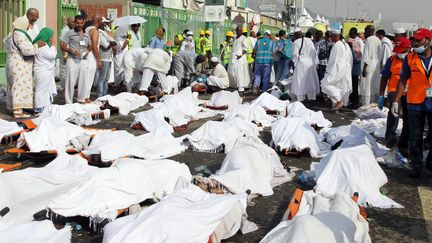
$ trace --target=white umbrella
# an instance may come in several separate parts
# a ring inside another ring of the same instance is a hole
[[[134,24],[138,24],[145,23],[147,20],[139,16],[124,16],[119,18],[118,18],[113,21],[112,25],[115,26],[128,26]]]

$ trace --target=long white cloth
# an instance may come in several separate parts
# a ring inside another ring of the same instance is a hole
[[[101,112],[100,107],[100,105],[92,104],[86,104],[74,103],[72,104],[68,104],[62,105],[52,104],[46,107],[43,112],[42,111],[41,117],[45,118],[46,117],[54,117],[60,120],[67,121],[72,121],[75,117],[80,116],[82,116],[94,114]]]
[[[243,91],[247,87],[250,85],[250,77],[249,68],[246,55],[247,54],[243,55],[243,51],[248,51],[246,41],[246,36],[241,36],[234,41],[229,62],[228,71],[230,78],[230,87],[238,88],[239,91]],[[237,56],[241,56],[241,58],[237,60]]]
[[[365,63],[368,64],[366,77],[362,77],[362,79],[360,82],[359,94],[365,97],[363,104],[367,104],[375,102],[374,98],[378,96],[379,92],[380,79],[381,79],[380,71],[382,50],[381,41],[375,36],[371,36],[366,39],[363,55],[362,62],[362,68]]]
[[[369,229],[368,222],[360,215],[358,205],[354,203],[350,196],[344,194],[326,195],[314,193],[313,191],[305,191],[302,197],[299,211],[292,220],[284,220],[267,234],[260,242],[263,243],[295,243],[299,242],[312,243],[316,242],[361,243],[367,243],[372,242],[368,233]]]
[[[0,120],[0,138],[1,140],[4,136],[8,136],[11,135],[15,133],[23,130],[16,122],[12,122],[1,119]]]
[[[390,58],[393,54],[393,44],[389,38],[385,37],[381,40],[382,44],[382,51],[381,62],[381,66],[384,67],[389,57]]]
[[[278,111],[280,112],[278,113],[283,113],[286,111],[287,105],[291,102],[287,101],[289,100],[283,101],[272,95],[266,92],[264,92],[257,98],[251,102],[251,106],[259,106],[267,110]]]
[[[35,80],[35,92],[34,97],[35,107],[38,108],[46,107],[48,105],[52,103],[54,97],[57,93],[55,82],[55,61],[57,54],[57,50],[55,46],[48,47],[47,45],[38,49],[38,53],[35,57],[34,65],[33,68]]]
[[[319,86],[319,80],[316,68],[319,62],[316,50],[312,40],[308,38],[298,39],[293,43],[293,60],[295,67],[291,89],[291,93],[296,96],[297,101],[301,101],[305,98],[303,97],[307,95],[309,100],[315,100],[316,96],[320,91]],[[302,45],[302,39],[303,41],[303,48]]]
[[[212,94],[212,95],[209,101],[208,100],[208,105],[213,106],[221,107],[224,106],[228,106],[229,110],[241,104],[242,103],[242,99],[239,95],[238,91],[236,91],[232,92],[223,90],[218,92]]]
[[[326,74],[321,82],[322,92],[328,95],[334,104],[339,101],[342,101],[344,105],[348,105],[349,95],[352,91],[352,75],[351,77],[352,65],[353,59],[351,50],[347,43],[343,41],[339,41],[334,43],[332,47],[326,70]]]
[[[66,243],[71,242],[72,233],[71,232],[71,227],[67,226],[62,229],[57,230],[54,225],[52,221],[46,220],[42,221],[38,221],[28,222],[23,224],[17,225],[6,230],[0,230],[0,243],[13,242],[21,242],[44,243]]]
[[[271,116],[266,113],[265,109],[259,106],[254,106],[247,104],[243,104],[238,106],[225,112],[224,117],[224,121],[228,121],[237,118],[250,122],[253,122],[258,126],[262,128],[271,126],[272,122],[274,122],[277,118]]]
[[[143,76],[139,73],[144,70],[144,63],[148,56],[154,49],[150,48],[134,48],[123,52],[125,52],[122,61],[121,66],[124,72],[124,80],[128,89],[128,92],[131,92],[132,86],[141,82]]]
[[[213,175],[211,177],[219,182],[227,188],[231,193],[242,193],[249,189],[254,194],[268,196],[273,194],[272,185],[273,179],[277,180],[279,185],[292,179],[293,175],[288,173],[283,167],[276,152],[265,144],[257,137],[243,137],[238,139],[232,150],[228,153],[223,162],[220,169]]]
[[[100,107],[102,106],[104,102],[109,102],[107,103],[111,106],[119,109],[119,114],[122,115],[128,115],[130,111],[134,110],[147,104],[149,100],[146,96],[141,96],[137,94],[125,92],[120,93],[114,96],[108,95],[98,98],[94,103]]]
[[[195,186],[191,185],[188,188],[182,189],[168,196],[158,203],[155,204],[137,214],[124,217],[116,220],[105,226],[103,243],[130,242],[142,242],[144,238],[146,242],[191,242],[204,243],[208,242],[210,236],[222,222],[223,219],[240,201],[245,209],[246,194],[232,195],[219,195],[207,193]],[[234,224],[231,230],[233,234],[239,229],[238,225]]]
[[[367,132],[359,127],[355,125],[347,125],[345,126],[341,126],[334,128],[329,129],[325,134],[326,142],[333,146],[339,142],[342,141],[339,147],[344,148],[354,147],[363,144],[368,145],[373,152],[376,157],[384,156],[387,154],[387,150],[378,145],[375,139]]]
[[[213,71],[212,75],[207,78],[207,84],[212,86],[216,86],[222,89],[225,89],[229,87],[229,77],[227,71],[223,65],[219,63],[220,64],[217,64]]]
[[[115,219],[117,215],[117,210],[126,208],[133,204],[136,204],[151,198],[160,199],[165,195],[173,192],[177,182],[181,178],[191,180],[191,175],[187,166],[171,160],[146,160],[130,159],[129,158],[117,160],[110,168],[102,168],[89,174],[83,183],[67,193],[50,202],[48,206],[53,212],[66,217],[79,215],[89,217],[101,219],[106,218],[111,219]]]
[[[65,121],[52,117],[47,117],[45,118],[41,118],[38,124],[37,128],[29,132],[22,133],[18,139],[17,144],[18,149],[25,146],[32,152],[38,152],[48,150],[55,150],[59,153],[64,153],[66,150],[70,140],[79,136],[87,134],[94,134],[93,132],[89,131]]]
[[[229,121],[220,122],[216,121],[208,121],[199,128],[193,132],[189,135],[186,135],[186,138],[188,138],[188,142],[192,147],[195,151],[196,150],[203,152],[219,152],[224,148],[226,153],[232,150],[237,140],[241,137],[246,135],[251,136],[258,136],[258,130],[256,126],[248,121],[242,119],[236,118]]]
[[[379,190],[388,180],[384,172],[378,164],[372,151],[367,145],[361,145],[353,147],[337,149],[327,156],[322,159],[319,163],[310,165],[315,174],[314,180],[316,181],[315,191],[319,192],[332,194],[337,193],[344,193],[352,196],[355,192],[359,193],[358,203],[366,207],[369,206],[383,208],[404,208],[402,206],[386,196],[381,194]]]
[[[307,108],[300,102],[294,102],[287,105],[287,117],[296,118],[302,118],[306,120],[310,125],[315,125],[322,128],[323,127],[331,127],[332,123],[324,117],[322,111],[314,111]]]
[[[181,153],[187,149],[186,145],[182,145],[182,138],[175,138],[169,133],[149,133],[138,136],[135,136],[125,131],[105,131],[95,135],[90,144],[87,150],[82,152],[86,155],[100,154],[103,162],[112,161],[125,156],[131,156],[144,159],[164,159]]]
[[[291,150],[294,149],[300,152],[308,148],[311,156],[315,158],[319,158],[324,156],[329,153],[329,149],[325,143],[321,142],[319,137],[315,130],[313,129],[305,119],[301,118],[281,118],[272,124],[272,138],[275,145],[281,149],[287,149]]]
[[[33,214],[45,209],[49,202],[82,183],[90,171],[96,170],[95,167],[88,166],[87,161],[79,156],[73,156],[65,154],[59,156],[43,168],[29,168],[0,174],[0,190],[3,194],[0,198],[0,208],[9,207],[11,211],[3,217],[0,217],[0,229],[4,229],[13,225],[31,221],[33,220]]]

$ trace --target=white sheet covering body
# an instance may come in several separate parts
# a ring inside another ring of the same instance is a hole
[[[95,133],[84,129],[80,127],[59,119],[52,117],[46,117],[44,118],[40,118],[37,128],[29,132],[22,133],[18,139],[17,144],[18,148],[22,147],[27,146],[31,152],[38,152],[48,150],[55,150],[59,153],[62,153],[66,151],[66,147],[71,139],[75,138],[81,135],[87,134],[90,135]]]
[[[86,104],[74,103],[72,104],[68,104],[62,105],[52,104],[46,107],[43,112],[42,111],[41,117],[54,117],[61,120],[65,121],[69,121],[79,116],[82,116],[94,114],[101,112],[100,105],[94,104]]]
[[[295,243],[299,242],[308,243],[324,242],[353,243],[370,243],[371,241],[368,231],[369,231],[368,222],[360,215],[358,205],[347,195],[343,194],[327,195],[314,193],[313,191],[304,191],[299,210],[295,217],[291,220],[284,220],[267,234],[261,241],[261,243]]]
[[[308,148],[311,156],[315,158],[319,158],[324,156],[329,153],[329,147],[321,141],[317,133],[309,124],[305,119],[301,118],[291,118],[282,118],[278,120],[272,124],[272,137],[274,144],[282,150],[287,149],[291,150],[294,149],[300,152]]]
[[[278,111],[280,112],[278,113],[285,113],[286,111],[287,105],[291,102],[287,101],[289,100],[283,101],[270,94],[266,92],[264,92],[257,98],[253,101],[251,102],[251,106],[259,106],[267,110]]]
[[[213,153],[221,151],[223,147],[226,154],[233,149],[234,145],[239,138],[247,135],[250,136],[258,136],[258,130],[256,126],[248,121],[239,118],[235,118],[229,121],[220,122],[216,121],[208,121],[199,128],[190,134],[185,136],[188,140],[189,144],[192,145],[193,149],[203,152],[213,152]]]
[[[15,133],[24,130],[15,122],[11,122],[6,120],[0,119],[0,140],[5,136],[7,136],[11,135]]]
[[[233,193],[242,193],[248,190],[255,194],[259,194],[265,196],[273,195],[272,184],[273,179],[278,180],[278,184],[286,182],[292,179],[293,175],[290,174],[284,169],[279,157],[275,151],[263,143],[259,138],[253,137],[243,137],[238,139],[233,149],[228,153],[223,162],[220,169],[211,178],[216,180],[226,187]]]
[[[76,186],[82,183],[90,171],[96,170],[95,167],[88,166],[87,161],[79,156],[73,156],[65,154],[59,156],[43,168],[29,168],[0,174],[0,191],[2,196],[0,198],[0,208],[9,207],[11,211],[3,217],[0,217],[0,229],[2,229],[18,224],[33,220],[33,214],[46,208],[48,202],[60,196]]]
[[[231,92],[223,90],[218,92],[212,94],[212,95],[209,101],[208,100],[208,105],[213,106],[221,107],[224,106],[228,106],[229,110],[241,104],[242,103],[242,99],[239,95],[238,91]]]
[[[341,100],[345,106],[348,105],[349,99],[349,95],[352,91],[352,75],[351,77],[352,65],[353,59],[351,50],[347,43],[341,40],[333,44],[328,62],[326,70],[326,74],[321,82],[322,92],[328,95],[331,100],[334,105]]]
[[[243,105],[236,106],[236,107],[225,112],[224,117],[224,121],[229,121],[236,118],[240,118],[241,119],[249,122],[253,122],[258,126],[259,126],[261,131],[263,127],[270,127],[272,123],[276,120],[276,118],[271,116],[266,113],[265,109],[259,106],[254,106],[247,104],[241,104]]]
[[[331,127],[332,123],[324,117],[322,111],[314,111],[307,108],[300,102],[294,102],[287,105],[287,117],[296,118],[302,118],[306,120],[310,125],[315,125],[322,128],[325,127]]]
[[[113,161],[114,160],[126,156],[131,156],[148,160],[155,159],[164,159],[184,152],[188,147],[182,144],[182,139],[173,137],[170,133],[158,132],[160,133],[149,133],[138,136],[135,136],[125,131],[107,131],[96,134],[92,140],[87,150],[82,152],[86,155],[100,154],[103,162]]]
[[[102,106],[104,102],[108,102],[110,106],[114,107],[119,109],[119,114],[122,115],[128,115],[130,111],[132,111],[140,107],[144,106],[149,102],[148,97],[139,95],[134,93],[124,92],[121,93],[114,96],[108,95],[98,98],[94,103],[100,107]]]
[[[36,221],[20,224],[5,230],[0,230],[0,243],[22,242],[43,243],[67,243],[71,242],[71,237],[72,235],[70,226],[67,226],[62,229],[58,230],[55,227],[52,221],[46,220],[42,221]]]
[[[138,214],[127,216],[116,220],[108,224],[104,229],[103,243],[138,242],[142,242],[145,238],[145,242],[197,242],[204,243],[208,242],[210,236],[221,223],[223,219],[230,211],[234,207],[240,202],[245,209],[246,194],[232,195],[220,195],[207,193],[195,186],[191,185],[189,187],[180,190],[164,198],[159,202],[145,209]],[[238,223],[231,226],[236,226],[231,229],[231,235],[235,234],[239,228]]]
[[[360,145],[354,147],[338,149],[334,151],[329,155],[325,157],[318,163],[311,164],[312,171],[316,174],[314,179],[316,182],[315,191],[319,192],[332,194],[337,193],[344,193],[348,195],[352,195],[356,192],[360,193],[358,201],[359,205],[386,208],[402,208],[402,206],[386,196],[381,194],[379,189],[388,181],[385,173],[378,164],[372,151],[367,145]]]
[[[117,160],[111,167],[99,169],[89,174],[83,183],[67,193],[50,202],[48,206],[53,212],[66,217],[79,215],[89,217],[103,219],[101,218],[115,219],[117,215],[117,210],[126,208],[133,204],[139,203],[147,199],[154,198],[158,199],[167,194],[172,193],[178,180],[181,178],[191,181],[191,175],[187,166],[171,160],[142,160],[125,158]]]

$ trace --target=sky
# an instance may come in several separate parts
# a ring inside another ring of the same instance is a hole
[[[337,1],[337,15],[340,17],[346,16],[347,11],[350,17],[355,17],[358,8],[358,12],[367,11],[371,19],[378,19],[380,11],[383,19],[392,21],[393,22],[397,22],[420,23],[422,20],[426,27],[432,26],[432,0],[305,0],[305,7],[310,9],[314,12],[322,14],[332,18],[334,14],[335,1]],[[248,0],[254,4],[264,2],[268,3],[275,2],[284,3],[284,0]],[[301,0],[297,0],[298,7],[300,6]]]

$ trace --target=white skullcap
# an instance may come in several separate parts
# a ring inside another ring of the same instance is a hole
[[[365,30],[363,29],[359,29],[358,28],[357,33],[362,34],[366,33],[365,32]]]
[[[209,60],[214,63],[219,62],[219,58],[215,56],[214,56]]]
[[[402,34],[406,33],[406,30],[403,28],[396,28],[394,31],[395,34]]]
[[[102,22],[105,23],[109,23],[110,21],[110,19],[106,19],[105,17],[102,17]]]
[[[189,31],[188,30],[187,35],[193,35],[195,34],[191,31]]]
[[[333,29],[329,32],[331,32],[331,34],[341,34],[341,30],[339,29]]]
[[[294,33],[298,32],[302,32],[301,28],[297,27],[294,29]]]
[[[269,30],[265,30],[264,34],[271,35],[271,31]]]

